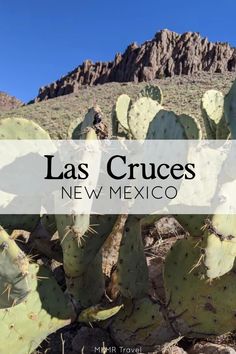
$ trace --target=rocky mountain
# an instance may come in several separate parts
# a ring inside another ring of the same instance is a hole
[[[18,108],[24,104],[21,101],[14,97],[9,95],[6,93],[0,91],[0,111],[3,112]]]
[[[188,32],[181,35],[177,33],[167,30],[162,30],[156,34],[152,40],[147,41],[140,45],[134,43],[128,46],[123,54],[117,54],[112,62],[98,62],[94,63],[88,59],[74,70],[55,82],[40,88],[39,93],[35,101],[40,101],[72,93],[78,91],[82,85],[93,85],[102,84],[110,82],[135,82],[150,81],[156,79],[178,75],[188,75],[203,71],[214,73],[220,73],[236,71],[236,48],[232,48],[228,43],[211,42],[206,38],[202,38],[199,33]]]

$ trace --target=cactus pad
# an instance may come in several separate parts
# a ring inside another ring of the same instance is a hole
[[[187,137],[187,133],[186,135],[185,130],[178,117],[175,113],[171,111],[167,111],[162,109],[157,114],[151,123],[150,122],[149,128],[147,134],[147,139],[159,139],[157,140],[171,139],[175,140],[176,139],[186,139]]]
[[[204,262],[207,268],[207,276],[211,279],[217,278],[229,272],[233,268],[236,255],[236,216],[232,214],[225,215],[215,214],[206,224],[206,229],[205,234],[206,242],[205,255]]]
[[[28,139],[29,140],[39,139],[41,140],[50,139],[50,137],[48,133],[39,126],[39,125],[32,121],[24,118],[8,118],[0,120],[0,139],[24,140]]]
[[[156,85],[147,85],[141,90],[140,95],[140,97],[146,97],[150,98],[155,101],[156,101],[160,104],[164,103],[163,102],[163,95],[162,91],[160,87]]]
[[[199,237],[201,236],[203,232],[203,228],[205,224],[205,220],[207,217],[207,215],[201,214],[180,214],[178,215],[174,215],[175,218],[185,230],[186,231],[193,237]]]
[[[226,119],[229,129],[230,127],[231,135],[232,139],[236,139],[236,80],[235,80],[228,94],[226,95],[224,104],[225,114]]]
[[[74,316],[73,310],[68,305],[66,298],[54,279],[50,275],[47,270],[37,265],[30,265],[30,271],[31,291],[25,300],[21,303],[15,306],[4,309],[0,309],[0,353],[4,353],[7,347],[10,354],[21,354],[30,353],[50,334],[70,323]]]
[[[117,272],[118,284],[122,295],[128,298],[138,298],[142,297],[147,294],[148,288],[148,272],[142,239],[141,232],[141,222],[139,218],[133,215],[130,215],[127,220],[124,229],[122,240],[120,245],[120,249],[117,268]]]
[[[128,114],[128,125],[129,123],[130,130],[134,138],[138,140],[143,140],[147,137],[146,136],[149,126],[150,123],[161,109],[162,108],[160,104],[150,98],[144,97],[142,97],[132,104]]]
[[[164,273],[167,301],[169,304],[169,309],[178,317],[178,321],[180,325],[188,326],[187,333],[180,333],[192,337],[203,337],[213,335],[219,335],[234,330],[236,326],[236,318],[235,314],[236,302],[235,292],[236,292],[235,274],[231,272],[218,279],[211,281],[204,276],[205,272],[205,267],[200,261],[203,255],[201,253],[200,244],[193,240],[190,239],[177,241],[169,253],[166,259]]]
[[[216,138],[216,135],[217,127],[220,122],[223,118],[224,114],[224,98],[223,94],[219,91],[215,90],[209,90],[204,93],[204,94],[202,98],[201,105],[202,113],[205,125],[207,136],[210,139]]]
[[[5,308],[10,307],[21,302],[26,298],[30,291],[30,281],[28,276],[29,272],[29,262],[27,258],[23,252],[19,248],[14,241],[10,239],[9,235],[3,230],[5,229],[0,228],[0,308]]]
[[[196,119],[191,116],[185,114],[181,114],[178,118],[183,127],[184,127],[187,138],[191,140],[197,140],[202,138],[202,133],[200,125],[197,121]]]
[[[160,306],[158,303],[154,303],[147,297],[137,300],[127,300],[122,308],[115,317],[111,325],[111,334],[117,344],[124,347],[133,348],[141,347],[143,352],[151,352],[154,350],[160,350],[162,345],[176,337],[176,335],[164,318],[160,310]]]
[[[116,117],[121,126],[126,130],[129,130],[128,121],[128,112],[131,102],[131,100],[129,96],[125,94],[123,94],[118,97],[115,108]]]

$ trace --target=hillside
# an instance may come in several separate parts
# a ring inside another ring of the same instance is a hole
[[[14,97],[7,94],[8,93],[2,92],[0,90],[0,111],[8,111],[19,107],[23,105],[23,103],[21,101]]]
[[[143,81],[142,83],[110,83],[88,87],[88,86],[81,87],[78,92],[29,105],[24,106],[17,109],[6,112],[0,111],[0,119],[4,117],[13,116],[25,117],[29,119],[33,119],[49,131],[52,138],[66,138],[69,125],[72,120],[79,119],[82,121],[84,116],[88,109],[96,103],[101,107],[105,118],[109,125],[111,118],[112,108],[118,96],[122,93],[128,93],[133,99],[145,84]],[[200,101],[203,94],[207,89],[214,88],[226,93],[235,77],[235,73],[227,73],[223,74],[217,73],[213,74],[209,73],[200,73],[196,75],[184,76],[176,76],[169,78],[152,81],[157,84],[162,88],[164,96],[164,107],[175,111],[178,113],[188,113],[200,119]]]

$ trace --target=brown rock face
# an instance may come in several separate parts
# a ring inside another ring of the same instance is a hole
[[[134,43],[129,46],[123,54],[116,54],[113,62],[100,62],[94,63],[88,60],[67,75],[63,77],[59,80],[47,86],[40,88],[36,101],[48,99],[63,95],[69,94],[78,90],[81,85],[92,85],[101,84],[109,82],[131,82],[150,81],[155,79],[177,75],[187,75],[202,71],[223,73],[227,71],[236,71],[236,48],[232,48],[228,43],[215,43],[209,42],[207,38],[203,38],[197,33],[188,32],[181,35],[167,30],[162,30],[155,35],[154,39],[147,41],[140,46]]]
[[[0,111],[7,111],[18,108],[19,107],[24,104],[21,101],[12,96],[9,96],[9,95],[5,93],[0,91]]]

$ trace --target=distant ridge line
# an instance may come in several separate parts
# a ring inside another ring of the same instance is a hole
[[[182,35],[172,31],[165,29],[157,33],[152,40],[147,41],[140,45],[133,43],[129,45],[123,54],[116,54],[114,60],[109,62],[98,62],[94,63],[90,60],[87,60],[72,71],[58,80],[48,85],[41,87],[37,96],[33,102],[45,100],[69,94],[78,91],[81,86],[88,85],[89,86],[111,82],[132,82],[151,81],[155,79],[169,77],[176,75],[189,75],[204,71],[214,73],[220,73],[236,71],[236,48],[231,47],[228,43],[217,42],[213,43],[206,38],[202,38],[199,33],[193,32],[187,32]]]

